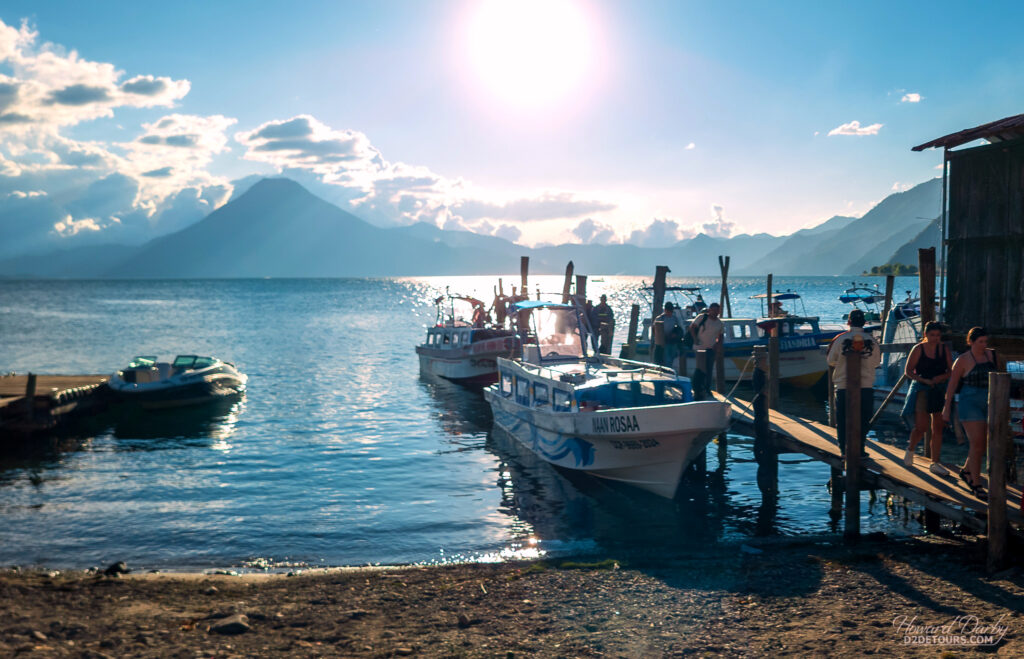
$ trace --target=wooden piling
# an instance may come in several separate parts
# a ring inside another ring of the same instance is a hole
[[[753,393],[752,404],[754,436],[754,452],[758,467],[758,485],[763,493],[777,489],[777,454],[772,441],[769,418],[768,397],[768,350],[766,346],[754,346],[753,354],[755,364],[752,377]]]
[[[771,409],[777,410],[779,403],[779,395],[780,364],[779,360],[780,350],[780,340],[778,334],[778,329],[777,325],[772,328],[768,349],[768,365],[769,379],[768,402]]]
[[[500,296],[504,296],[503,285],[503,279],[499,277],[498,282],[498,295]]]
[[[732,318],[731,305],[731,301],[729,295],[727,280],[731,257],[721,255],[718,257],[722,280],[720,298],[720,305],[722,316]]]
[[[918,249],[919,270],[920,312],[922,334],[924,325],[928,322],[935,320],[935,278],[936,274],[935,247]]]
[[[1009,428],[1009,396],[1011,384],[1011,376],[1007,373],[989,373],[988,411],[988,512],[987,525],[988,545],[987,568],[989,572],[997,571],[1005,567],[1008,541],[1007,500],[1006,493],[1006,459],[1010,441]]]
[[[521,285],[520,289],[523,296],[528,297],[528,283],[529,261],[530,260],[528,256],[521,256],[521,263],[520,267],[521,277]]]
[[[716,343],[715,352],[715,391],[723,394],[727,392],[725,381],[725,376],[724,371],[725,367],[724,356],[724,346],[722,342]]]
[[[627,359],[636,359],[635,350],[638,330],[640,309],[639,305],[634,303],[631,307],[629,326],[627,337]],[[653,345],[651,352],[653,356]]]
[[[664,301],[666,285],[667,274],[671,270],[666,266],[659,266],[656,266],[656,272],[653,287],[653,299],[652,318],[655,318],[662,313]]]
[[[28,373],[26,383],[24,399],[26,416],[31,421],[35,414],[35,399],[37,387],[37,376],[33,373]]]
[[[576,295],[582,305],[586,302],[587,275],[575,275],[576,283]]]
[[[846,501],[844,539],[849,543],[854,543],[859,539],[860,531],[860,464],[863,447],[860,440],[861,428],[860,406],[861,402],[861,354],[857,351],[851,351],[846,357],[845,426],[845,481]]]
[[[829,514],[831,519],[835,522],[842,518],[844,493],[845,493],[845,487],[843,479],[843,473],[841,469],[832,466],[830,469],[831,474],[830,481],[831,506]]]
[[[886,275],[885,294],[881,321],[882,327],[882,340],[885,340],[887,325],[889,314],[892,307],[892,301],[894,290],[894,285],[895,275]]]
[[[574,265],[570,259],[566,267],[563,284],[562,295],[562,304],[566,304],[570,301],[572,283],[573,279]]]

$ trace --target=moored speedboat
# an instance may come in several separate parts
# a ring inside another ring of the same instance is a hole
[[[206,403],[244,392],[247,376],[239,372],[234,365],[212,357],[192,355],[178,355],[172,363],[161,362],[154,356],[140,356],[133,359],[128,366],[112,375],[107,385],[120,399],[136,403],[148,408],[173,407]]]
[[[483,302],[472,297],[447,295],[437,298],[437,319],[434,326],[428,328],[425,342],[415,348],[420,362],[421,372],[441,377],[464,385],[485,385],[498,381],[497,357],[515,357],[519,350],[519,340],[513,330],[489,324]]]
[[[690,381],[675,374],[671,369],[590,353],[577,309],[571,305],[529,301],[516,304],[517,311],[528,312],[535,328],[525,336],[522,359],[498,359],[500,382],[484,390],[496,423],[543,460],[557,466],[636,486],[663,497],[673,498],[684,469],[703,451],[707,443],[729,425],[731,407],[716,400],[694,401]]]

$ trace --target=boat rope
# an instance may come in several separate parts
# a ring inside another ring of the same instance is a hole
[[[734,393],[739,385],[742,381],[745,374],[750,365],[754,363],[754,358],[752,355],[747,361],[742,370],[735,383],[733,387],[727,395],[728,398],[732,398]]]

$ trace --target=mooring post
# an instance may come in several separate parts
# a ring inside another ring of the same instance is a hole
[[[763,495],[777,490],[777,454],[772,441],[767,397],[768,391],[767,346],[754,346],[755,367],[752,375],[753,393],[752,405],[754,417],[754,448],[755,458],[758,464],[758,485]]]
[[[935,247],[918,249],[919,269],[920,315],[922,326],[922,335],[924,324],[935,319],[935,282],[936,274]]]
[[[715,348],[715,391],[722,394],[726,393],[726,388],[724,371],[725,367],[724,354],[724,346],[722,342],[717,342]]]
[[[894,285],[895,275],[887,275],[886,278],[884,303],[881,321],[882,325],[882,339],[884,343],[888,321],[889,313],[892,307],[892,300],[894,289]]]
[[[662,313],[667,282],[667,274],[671,270],[666,266],[656,266],[656,271],[653,286],[652,318],[655,318]]]
[[[845,479],[846,501],[844,539],[849,543],[858,542],[860,531],[860,466],[863,447],[860,437],[861,433],[861,353],[853,349],[846,357],[845,426]]]
[[[1011,377],[1009,373],[989,373],[988,411],[988,516],[987,523],[988,545],[987,568],[990,573],[1005,567],[1008,536],[1006,489],[1006,461],[1009,442],[1009,395],[1011,384]]]
[[[720,297],[720,308],[725,317],[732,318],[731,303],[729,295],[727,280],[731,256],[720,256],[718,257],[722,279],[722,283]]]
[[[779,363],[780,341],[778,334],[778,325],[772,327],[768,351],[769,365],[769,388],[768,403],[771,408],[777,410],[779,405],[779,381],[780,375],[779,371],[780,367]]]
[[[629,326],[627,337],[627,359],[636,359],[636,345],[639,322],[639,317],[640,309],[639,305],[634,303],[631,307]],[[653,356],[653,344],[650,350],[650,355]]]
[[[574,265],[570,259],[566,267],[563,284],[562,295],[562,304],[566,304],[569,302],[571,294],[571,288],[573,279]]]
[[[521,293],[524,297],[528,298],[528,283],[529,261],[529,256],[521,256],[521,263],[520,267],[521,277],[521,285],[520,289]]]
[[[587,275],[575,275],[576,283],[576,295],[581,304],[585,304],[586,300],[587,279]]]
[[[37,376],[33,373],[28,373],[27,376],[24,402],[25,406],[25,411],[29,421],[33,420],[35,416],[35,398],[37,387]]]

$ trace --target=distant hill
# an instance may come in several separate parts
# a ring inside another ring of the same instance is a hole
[[[531,256],[531,271],[538,274],[561,274],[568,260],[574,261],[578,273],[652,275],[655,264],[668,264],[674,276],[718,275],[718,255],[731,256],[731,274],[855,274],[885,262],[890,255],[917,239],[928,222],[918,216],[933,217],[938,206],[939,181],[929,181],[909,191],[888,197],[860,219],[836,216],[815,227],[784,236],[742,234],[728,239],[701,235],[663,247],[645,248],[632,245],[566,244],[529,249],[498,237],[441,229],[429,223],[382,229],[318,197],[291,179],[280,177],[257,180],[241,179],[233,199],[197,223],[139,246],[101,245],[0,260],[0,276],[154,278],[241,277],[343,277],[484,274],[518,271],[520,255]]]
[[[927,224],[924,229],[908,242],[901,246],[885,263],[890,264],[911,264],[916,265],[918,261],[918,249],[934,248],[938,251],[941,241],[941,217]]]
[[[941,179],[932,179],[904,192],[896,193],[884,199],[862,217],[851,221],[838,221],[833,224],[836,228],[796,232],[771,253],[741,271],[750,274],[773,273],[791,275],[859,274],[872,266],[881,264],[900,247],[917,236],[940,210],[941,198]]]

